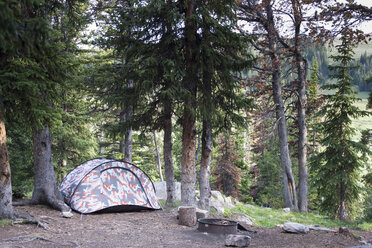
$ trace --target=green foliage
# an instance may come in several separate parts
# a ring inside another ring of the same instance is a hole
[[[323,211],[330,214],[334,217],[345,218],[344,210],[348,216],[352,218],[352,214],[353,205],[357,203],[361,189],[359,185],[359,180],[360,170],[364,165],[363,154],[369,151],[363,143],[353,141],[352,138],[355,132],[351,125],[351,121],[361,116],[365,116],[370,113],[360,110],[352,104],[357,100],[351,84],[351,77],[349,73],[352,68],[351,64],[352,58],[352,46],[348,38],[347,30],[344,31],[342,39],[342,44],[337,46],[338,54],[330,57],[337,63],[329,68],[335,73],[331,76],[336,80],[336,84],[325,85],[324,89],[332,90],[336,91],[334,95],[327,95],[327,101],[325,105],[319,113],[319,115],[324,117],[324,121],[321,125],[321,130],[324,136],[320,143],[325,147],[320,153],[314,156],[310,164],[314,174],[313,185],[317,190],[319,197],[323,198],[320,208]]]
[[[300,223],[306,225],[318,225],[322,227],[333,228],[343,227],[347,227],[353,229],[372,230],[372,226],[370,222],[356,222],[354,223],[336,220],[331,219],[325,216],[313,213],[304,213],[294,212],[286,213],[281,210],[283,209],[275,209],[258,207],[253,205],[237,205],[231,212],[243,213],[255,219],[254,224],[256,226],[266,227],[269,228],[277,226],[279,224],[283,224],[287,222],[295,222]]]
[[[271,149],[265,149],[262,153],[257,159],[257,164],[260,171],[259,177],[256,183],[258,187],[258,197],[255,202],[260,205],[265,207],[269,207],[280,208],[284,207],[284,197],[282,193],[283,191],[282,178],[281,165],[279,156],[278,145],[273,145]]]
[[[9,219],[0,219],[0,227],[4,227],[4,226],[12,224],[13,221]]]
[[[215,181],[214,185],[212,187],[216,188],[225,195],[232,196],[236,198],[240,196],[240,191],[241,171],[237,164],[239,164],[241,160],[237,156],[238,147],[236,146],[235,141],[236,137],[231,133],[226,133],[224,134],[220,134],[218,138],[218,152],[216,158],[216,163],[214,167],[211,171]]]
[[[10,120],[6,122],[7,130],[7,145],[9,156],[9,160],[11,168],[12,176],[11,174],[12,185],[13,197],[17,198],[21,198],[27,196],[32,193],[33,187],[33,156],[31,134],[31,130],[24,125],[20,125],[15,122],[11,122]],[[13,125],[9,125],[10,122]]]

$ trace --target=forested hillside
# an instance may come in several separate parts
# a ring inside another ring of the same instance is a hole
[[[181,204],[208,209],[211,188],[245,202],[271,208],[286,208],[305,213],[312,211],[343,220],[361,220],[370,222],[372,217],[372,183],[370,148],[371,131],[363,123],[354,128],[358,117],[368,121],[371,113],[358,103],[357,91],[367,91],[372,88],[367,82],[372,76],[372,52],[368,36],[356,28],[358,24],[372,19],[371,8],[351,2],[334,4],[330,1],[273,1],[267,1],[123,0],[96,1],[78,0],[49,1],[37,0],[14,1],[0,0],[0,218],[13,218],[12,199],[27,198],[30,204],[45,204],[59,210],[64,208],[58,186],[66,175],[80,163],[96,157],[123,160],[136,165],[145,171],[153,181],[167,181],[167,205],[175,205],[175,181],[182,182]],[[289,16],[290,21],[281,18],[283,14]],[[325,23],[334,28],[327,31]]]
[[[372,47],[370,43],[369,44],[361,43],[353,49],[354,53],[353,58],[355,59],[353,63],[355,66],[359,66],[359,68],[351,70],[352,81],[353,85],[357,86],[357,91],[368,91],[372,88],[372,84],[368,84],[368,80],[366,80],[370,77],[372,70],[371,64],[372,54]],[[309,42],[304,51],[306,58],[310,65],[314,64],[314,59],[317,59],[318,66],[319,80],[320,84],[324,84],[327,83],[329,72],[328,66],[332,63],[329,59],[329,56],[336,53],[335,45],[339,44],[339,40],[337,38],[331,46],[330,44],[318,45],[314,44],[309,41]]]

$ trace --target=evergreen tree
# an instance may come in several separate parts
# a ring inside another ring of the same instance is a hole
[[[330,57],[336,63],[329,68],[334,73],[330,76],[337,81],[333,84],[325,85],[324,89],[335,91],[334,95],[327,95],[327,101],[325,105],[319,113],[320,116],[324,116],[324,122],[321,123],[321,129],[324,136],[320,143],[325,149],[315,156],[311,163],[311,167],[315,175],[314,182],[319,196],[324,198],[320,206],[322,210],[344,221],[351,212],[352,206],[358,199],[361,191],[360,187],[358,183],[360,179],[360,169],[364,166],[364,162],[362,154],[367,152],[368,148],[363,144],[352,140],[355,130],[351,125],[352,120],[370,113],[362,111],[357,107],[353,105],[357,99],[354,91],[352,87],[350,72],[353,68],[351,64],[353,60],[353,48],[350,30],[345,28],[342,33],[341,44],[336,46],[338,54]]]
[[[19,3],[9,0],[1,0],[0,3],[0,92],[0,148],[0,218],[13,218],[14,214],[12,206],[11,183],[11,175],[6,142],[5,117],[10,113],[17,119],[21,119],[19,114],[16,110],[19,104],[14,104],[21,102],[19,91],[28,87],[27,82],[14,82],[15,73],[9,69],[14,60],[16,60],[23,56],[29,56],[38,52],[38,44],[44,43],[45,35],[45,22],[40,21],[40,17],[34,14],[40,1],[36,1],[30,0]]]

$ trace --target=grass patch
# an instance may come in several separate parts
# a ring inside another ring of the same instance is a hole
[[[0,227],[2,227],[8,225],[12,223],[12,220],[10,219],[0,219]]]
[[[158,201],[162,208],[169,209],[171,209],[176,208],[180,206],[180,202],[181,202],[180,200],[176,200],[172,205],[168,206],[166,206],[166,200],[158,200]]]
[[[243,205],[237,205],[231,212],[243,213],[255,219],[254,225],[267,228],[274,227],[279,224],[283,224],[287,222],[294,222],[303,224],[308,225],[318,225],[324,227],[330,228],[339,227],[347,227],[353,229],[372,230],[372,223],[360,223],[354,222],[354,223],[335,220],[317,214],[311,213],[307,214],[303,213],[293,212],[285,213],[280,209],[263,208],[251,205],[247,206]]]

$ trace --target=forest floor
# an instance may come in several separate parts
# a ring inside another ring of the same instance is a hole
[[[206,234],[198,231],[196,227],[188,227],[179,225],[174,211],[167,210],[134,212],[110,213],[101,214],[81,215],[74,212],[73,218],[63,218],[59,212],[43,206],[29,206],[15,207],[15,211],[30,214],[48,224],[46,229],[28,224],[11,224],[0,227],[0,248],[9,247],[83,247],[92,248],[109,247],[145,247],[154,248],[161,247],[188,248],[192,247],[201,248],[224,247],[224,235]],[[244,233],[252,238],[250,247],[289,247],[293,248],[300,247],[347,247],[360,246],[360,242],[349,235],[345,235],[337,232],[311,231],[307,234],[292,234],[284,233],[280,227],[266,228],[251,226],[249,228],[258,232],[256,233]],[[355,234],[363,236],[366,241],[372,241],[372,232],[356,230],[350,230]]]

